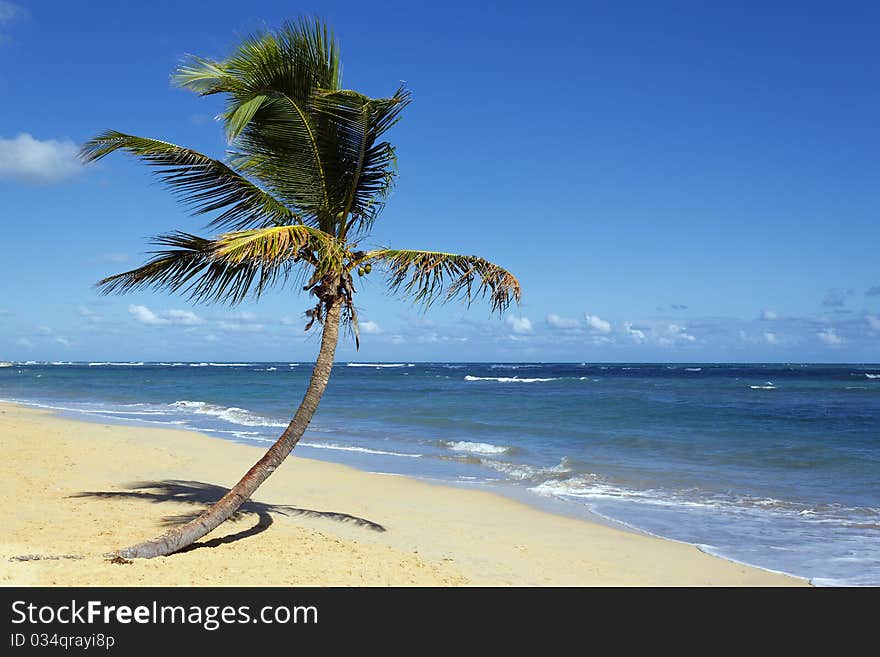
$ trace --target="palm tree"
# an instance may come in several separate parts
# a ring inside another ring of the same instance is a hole
[[[225,94],[227,107],[221,117],[230,147],[224,162],[171,143],[108,130],[84,144],[80,155],[90,163],[121,149],[145,161],[196,215],[214,213],[208,226],[224,232],[210,238],[177,231],[153,239],[161,247],[144,266],[100,280],[98,287],[104,294],[151,288],[186,293],[191,301],[237,303],[291,279],[314,297],[314,306],[306,311],[308,331],[317,321],[322,333],[319,353],[305,394],[290,423],[270,449],[230,491],[198,517],[157,537],[117,551],[118,556],[148,558],[171,554],[195,542],[229,518],[285,459],[308,427],[330,378],[341,323],[350,328],[359,347],[353,271],[367,275],[374,266],[385,271],[390,289],[427,306],[436,300],[488,298],[494,311],[502,312],[521,296],[519,282],[508,271],[481,258],[433,251],[388,249],[358,250],[379,214],[396,178],[395,147],[380,138],[397,120],[411,96],[402,86],[389,98],[372,98],[342,87],[338,42],[321,21],[300,20],[246,39],[223,61],[189,57],[172,78],[178,85],[203,95]]]

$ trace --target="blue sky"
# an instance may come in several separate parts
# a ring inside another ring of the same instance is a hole
[[[391,135],[399,151],[400,182],[370,240],[373,244],[479,254],[509,268],[523,283],[523,305],[501,319],[490,316],[487,304],[438,306],[425,313],[385,293],[380,277],[371,274],[356,297],[363,321],[361,352],[346,341],[337,354],[342,360],[744,361],[880,362],[880,130],[880,5],[872,2],[657,2],[511,3],[480,7],[467,3],[248,2],[54,3],[36,0],[0,0],[0,163],[4,295],[0,296],[0,360],[310,360],[318,338],[302,331],[308,300],[289,288],[234,308],[190,305],[184,298],[152,293],[100,298],[92,287],[99,278],[140,264],[150,236],[177,228],[199,233],[204,223],[189,216],[140,164],[119,154],[84,169],[73,158],[77,145],[105,128],[162,138],[221,157],[226,144],[215,117],[220,103],[171,87],[168,77],[186,52],[220,58],[244,35],[301,13],[322,15],[333,24],[342,44],[345,85],[373,96],[389,95],[403,79],[415,97]]]

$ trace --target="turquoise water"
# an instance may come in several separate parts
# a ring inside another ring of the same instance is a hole
[[[489,486],[538,503],[553,499],[556,510],[578,515],[587,510],[648,532],[696,544],[706,551],[757,566],[798,575],[824,585],[880,585],[880,365],[833,365],[400,363],[338,364],[316,418],[297,449],[299,455],[347,463],[367,470],[397,473],[473,486]],[[48,407],[87,418],[198,429],[220,438],[267,446],[287,423],[308,382],[309,364],[285,363],[77,363],[28,363],[0,369],[0,399]]]

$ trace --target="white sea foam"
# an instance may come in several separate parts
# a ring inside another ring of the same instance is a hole
[[[522,383],[545,382],[557,380],[554,378],[529,378],[507,377],[479,377],[468,375],[464,377],[464,381],[492,381],[504,383]]]
[[[750,385],[749,387],[752,389],[771,390],[778,389],[773,383],[768,381],[765,385]]]
[[[415,364],[393,363],[353,363],[349,362],[351,363],[347,363],[347,367],[362,367],[385,368],[413,367]]]
[[[543,467],[505,461],[499,461],[491,459],[482,459],[481,464],[498,472],[505,474],[514,479],[536,483],[562,479],[569,477],[572,471],[567,459],[563,458],[558,465],[550,467]]]
[[[32,401],[20,402],[13,400],[5,400],[0,401],[16,403],[23,403],[28,406],[53,410],[104,416],[129,415],[144,415],[153,416],[157,415],[161,416],[168,415],[167,412],[158,410],[142,411],[128,411],[123,407],[115,409],[102,409],[83,407],[75,407],[41,403]],[[115,418],[118,419],[130,419],[128,418]]]
[[[386,455],[410,458],[418,458],[422,456],[421,454],[413,454],[393,452],[372,449],[354,446],[348,446],[329,443],[321,443],[301,442],[303,446],[321,449],[356,452],[380,455]]]
[[[598,501],[606,500],[632,502],[662,507],[680,508],[710,509],[736,514],[751,512],[767,512],[798,519],[811,524],[867,528],[873,530],[879,527],[880,509],[865,507],[847,507],[835,504],[825,504],[812,506],[801,503],[771,498],[764,498],[745,495],[722,495],[705,492],[646,489],[635,489],[613,484],[594,474],[588,473],[545,480],[530,488],[532,492],[542,495]]]
[[[543,367],[543,364],[494,364],[490,366],[493,369],[522,369],[539,368]]]
[[[703,371],[702,370],[702,368],[698,367],[696,368],[685,368],[686,371],[695,372]]]
[[[271,443],[275,443],[275,438],[269,439],[270,438],[261,437],[259,432],[255,431],[248,431],[228,430],[204,428],[196,428],[200,432],[204,432],[226,434],[245,440]]]
[[[212,362],[207,364],[208,366],[215,367],[250,367],[256,365],[252,363],[216,363]]]
[[[485,443],[465,441],[442,441],[443,446],[455,451],[466,452],[476,454],[499,454],[509,452],[511,448],[507,446],[501,446]]]
[[[880,379],[880,374],[875,374],[865,373],[865,376],[869,379]]]
[[[143,366],[145,362],[91,362],[87,364],[90,366]]]
[[[180,400],[167,405],[172,409],[185,411],[200,415],[205,415],[217,417],[231,423],[246,426],[286,427],[287,423],[274,420],[253,413],[246,409],[235,407],[225,407],[200,401]]]

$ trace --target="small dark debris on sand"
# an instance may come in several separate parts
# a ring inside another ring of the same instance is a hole
[[[125,558],[119,555],[117,555],[107,560],[110,564],[125,565],[133,564],[133,561]]]

